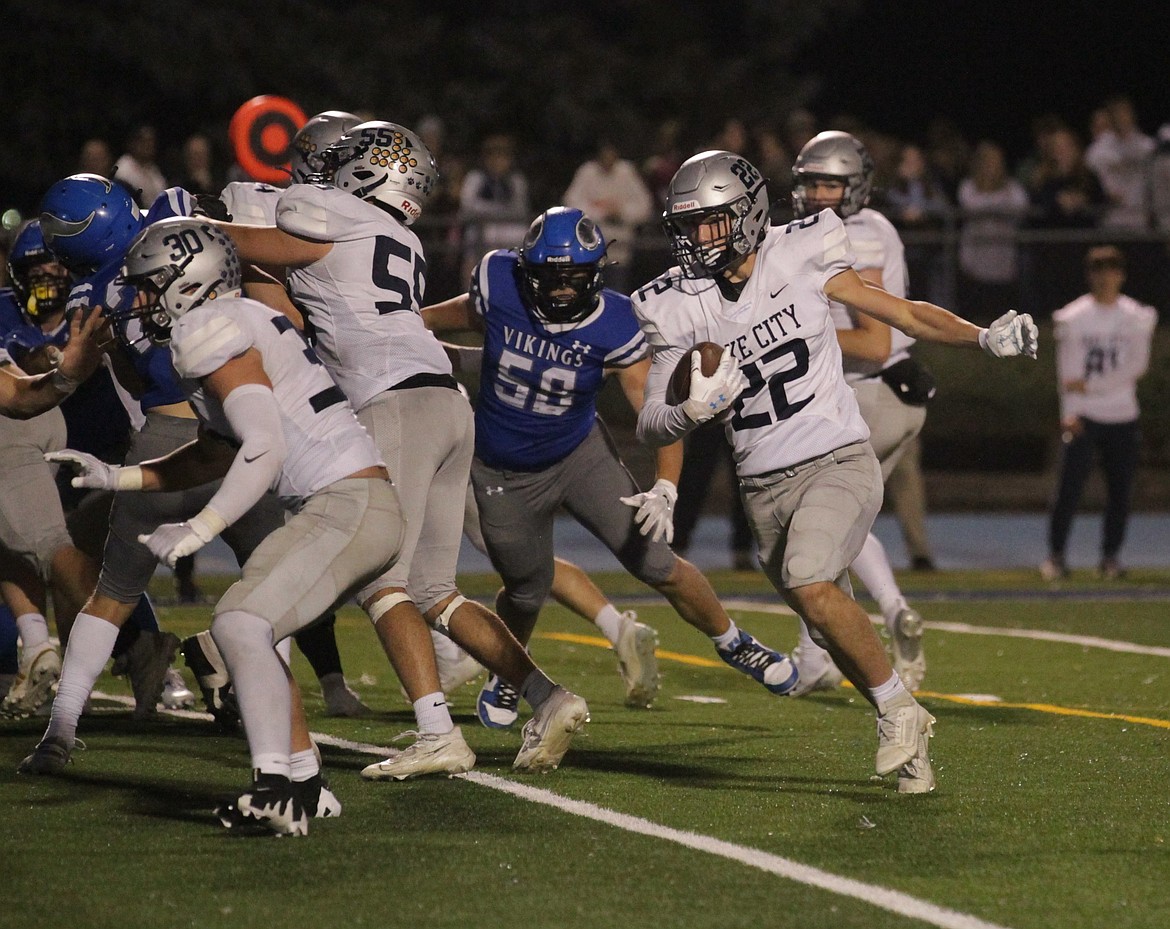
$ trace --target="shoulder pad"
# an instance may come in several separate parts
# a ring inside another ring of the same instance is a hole
[[[253,343],[237,322],[213,306],[204,305],[186,314],[175,324],[172,334],[171,349],[173,365],[179,376],[185,379],[197,379],[212,373],[233,358],[243,354]]]

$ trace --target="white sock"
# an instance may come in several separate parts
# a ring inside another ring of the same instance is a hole
[[[876,600],[888,626],[899,611],[906,608],[906,602],[897,584],[886,552],[881,541],[871,532],[851,567],[872,597]]]
[[[101,618],[81,611],[77,616],[69,636],[56,696],[53,702],[50,719],[45,736],[62,738],[71,745],[75,739],[78,720],[98,678],[110,657],[120,628]]]
[[[596,616],[593,621],[603,635],[612,645],[616,645],[622,628],[622,616],[612,604],[606,604]]]
[[[729,620],[730,623],[729,628],[726,632],[720,635],[711,637],[718,651],[730,651],[740,635],[740,631],[733,620]]]
[[[903,696],[910,701],[914,700],[896,673],[892,673],[890,679],[880,686],[870,689],[870,694],[878,709],[879,714],[884,714],[888,705],[896,700],[900,703],[905,701],[896,699]]]
[[[293,753],[290,758],[291,779],[295,782],[302,782],[308,780],[320,772],[320,767],[314,751],[310,748]]]
[[[801,651],[802,663],[808,665],[819,656],[826,661],[832,661],[830,653],[812,638],[810,628],[806,621],[802,617],[799,622],[798,639],[798,646]]]
[[[277,774],[288,778],[291,774],[291,698],[285,673],[274,649],[272,626],[265,620],[247,612],[236,610],[219,614],[211,625],[211,633],[228,669],[236,695],[252,759],[252,768],[262,773]]]
[[[50,635],[46,619],[41,613],[28,613],[15,617],[22,645],[22,649],[30,654],[40,646],[49,641]]]
[[[441,690],[427,695],[413,702],[413,707],[420,734],[445,734],[451,732],[454,727],[444,695]]]

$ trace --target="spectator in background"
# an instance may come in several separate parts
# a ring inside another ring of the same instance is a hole
[[[461,280],[469,280],[480,259],[486,252],[501,248],[514,248],[521,242],[528,227],[529,210],[527,178],[515,165],[515,143],[510,135],[500,133],[488,136],[482,143],[480,164],[465,176],[460,192],[460,211],[464,226],[464,265]]]
[[[965,316],[977,322],[990,322],[1006,307],[1014,306],[1018,303],[1017,289],[1018,267],[1015,237],[1017,229],[1028,213],[1028,196],[1022,185],[1008,174],[1004,151],[997,143],[985,140],[977,145],[972,158],[970,174],[960,182],[958,191],[961,225],[958,254],[961,291],[960,305]]]
[[[203,194],[218,195],[224,185],[213,170],[213,155],[211,142],[207,136],[200,133],[194,133],[185,140],[182,151],[182,172],[178,185],[192,194]]]
[[[971,147],[955,122],[946,118],[937,118],[931,122],[927,130],[927,160],[931,174],[939,184],[950,202],[955,202],[959,185],[968,172],[971,155]]]
[[[1043,156],[1033,175],[1033,185],[1030,191],[1032,225],[1041,229],[1086,229],[1095,227],[1106,197],[1094,172],[1085,164],[1080,140],[1071,129],[1055,128],[1046,135]],[[1079,261],[1080,245],[1064,242],[1045,242],[1032,245],[1027,254],[1028,262],[1025,277],[1030,291],[1024,300],[1026,309],[1038,309],[1061,305],[1071,300],[1080,291],[1077,282],[1069,279],[1066,268]]]
[[[125,152],[115,162],[113,180],[127,188],[141,208],[148,208],[169,185],[156,163],[157,151],[157,139],[155,130],[152,126],[143,124],[134,128],[127,139]]]
[[[950,204],[941,186],[931,173],[922,149],[913,143],[902,146],[896,178],[886,193],[886,214],[901,233],[941,230],[950,212]],[[907,242],[905,254],[910,283],[909,294],[942,305],[952,303],[945,292],[944,251],[939,245]]]
[[[1123,543],[1140,446],[1139,411],[1135,385],[1147,371],[1157,315],[1155,310],[1121,293],[1125,280],[1125,259],[1120,249],[1108,244],[1089,249],[1085,265],[1090,291],[1053,314],[1063,449],[1060,477],[1049,525],[1049,557],[1039,568],[1044,579],[1051,582],[1067,576],[1065,549],[1071,523],[1096,455],[1105,473],[1107,492],[1099,572],[1104,579],[1116,579],[1123,575],[1117,556]]]
[[[78,172],[95,174],[107,178],[111,177],[114,169],[114,158],[109,146],[105,140],[100,138],[91,138],[84,142],[80,151],[78,159]]]
[[[778,225],[788,222],[793,218],[791,199],[792,184],[791,167],[793,156],[786,148],[779,132],[767,125],[756,129],[754,139],[759,167],[767,182],[767,188],[772,199],[772,204],[769,216],[771,224]]]
[[[1107,122],[1106,127],[1098,134],[1085,152],[1085,162],[1097,175],[1108,201],[1099,223],[1105,228],[1143,231],[1149,228],[1150,212],[1150,170],[1156,145],[1153,139],[1140,131],[1132,102],[1127,97],[1117,96],[1107,101],[1104,108]]]
[[[1165,123],[1159,129],[1157,135],[1157,146],[1152,160],[1151,181],[1152,210],[1155,229],[1164,234],[1170,233],[1170,123]]]
[[[652,195],[657,209],[664,207],[666,200],[666,191],[673,176],[684,159],[680,143],[682,124],[678,119],[671,118],[663,121],[656,131],[651,154],[642,165],[642,175]]]
[[[798,153],[811,138],[817,134],[817,120],[813,113],[803,108],[798,108],[789,112],[785,120],[784,142],[790,153]]]
[[[461,189],[468,171],[465,158],[446,149],[446,125],[439,116],[430,113],[420,120],[417,129],[418,136],[435,157],[439,172],[437,182],[428,201],[426,213],[415,226],[427,257],[427,296],[439,300],[459,294],[466,288],[467,280],[463,273],[462,262],[463,229],[459,221]]]
[[[564,205],[578,209],[599,223],[606,230],[607,243],[606,280],[609,287],[627,295],[635,279],[632,275],[633,246],[639,226],[651,218],[653,203],[650,192],[632,162],[621,158],[617,147],[609,140],[602,139],[599,143],[595,158],[584,163],[578,168],[562,199]]]

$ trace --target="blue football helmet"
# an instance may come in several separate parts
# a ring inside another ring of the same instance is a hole
[[[545,211],[533,221],[518,252],[521,292],[531,312],[542,322],[556,325],[579,322],[595,310],[603,283],[601,270],[606,254],[606,243],[599,226],[579,209],[558,206]]]
[[[56,312],[64,310],[72,284],[70,275],[45,244],[39,220],[34,220],[25,226],[14,241],[8,260],[9,279],[23,315],[31,322],[40,322]]]
[[[83,276],[93,273],[112,261],[120,261],[133,238],[144,225],[144,218],[130,194],[125,188],[103,177],[93,174],[76,174],[59,181],[50,188],[41,201],[41,227],[46,245],[75,276]]]

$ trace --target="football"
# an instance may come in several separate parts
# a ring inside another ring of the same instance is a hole
[[[723,346],[713,342],[706,341],[697,344],[684,355],[677,365],[668,384],[666,395],[666,402],[671,405],[677,405],[688,398],[691,380],[691,356],[694,351],[700,351],[701,371],[704,376],[711,376],[720,362],[724,350]]]

